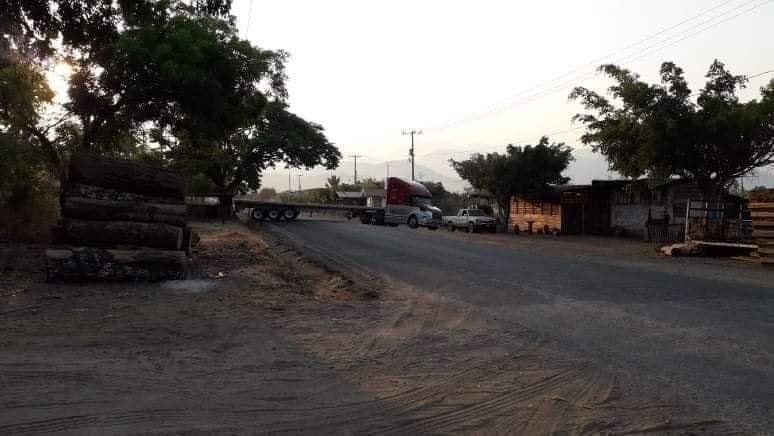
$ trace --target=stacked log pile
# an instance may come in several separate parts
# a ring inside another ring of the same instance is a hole
[[[186,275],[187,252],[198,239],[187,225],[185,199],[185,179],[171,171],[128,160],[110,159],[81,154],[71,158],[68,178],[62,194],[62,217],[54,228],[54,237],[58,243],[71,246],[63,250],[47,250],[48,280],[86,281],[91,280],[119,281],[184,279]]]
[[[762,263],[769,265],[774,266],[774,188],[769,190],[753,191],[750,197],[749,208],[751,213],[753,229],[753,235],[758,246],[758,252]]]

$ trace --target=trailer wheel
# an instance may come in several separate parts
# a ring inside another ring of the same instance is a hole
[[[251,218],[255,220],[256,221],[263,221],[267,218],[266,215],[265,211],[259,208],[253,208],[250,214]]]
[[[273,209],[269,209],[267,213],[267,217],[272,221],[279,221],[282,217],[281,211],[279,209],[271,208]]]
[[[413,216],[410,216],[407,223],[410,228],[415,229],[418,227],[418,221],[416,217],[417,216],[411,215]]]
[[[294,208],[290,207],[292,208],[287,208],[282,211],[282,218],[283,218],[287,221],[291,221],[295,220],[298,216],[299,215],[299,211]]]

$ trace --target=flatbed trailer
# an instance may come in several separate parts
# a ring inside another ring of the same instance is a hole
[[[344,212],[349,219],[359,217],[363,223],[377,224],[378,217],[384,215],[384,209],[373,207],[349,205],[307,203],[278,202],[257,200],[246,198],[234,198],[234,203],[235,211],[240,211],[244,209],[250,209],[249,214],[251,218],[257,221],[262,221],[266,220],[277,221],[283,220],[290,221],[295,220],[303,211],[316,212],[322,211],[329,212]]]

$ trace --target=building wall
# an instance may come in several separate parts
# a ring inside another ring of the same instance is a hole
[[[532,228],[534,231],[547,225],[551,230],[555,229],[562,230],[562,213],[561,204],[536,201],[524,199],[514,196],[511,201],[510,219],[508,225],[509,231],[513,231],[516,225],[522,231],[526,231],[529,227],[529,222],[533,221]]]
[[[641,237],[645,229],[648,218],[648,212],[651,207],[650,205],[634,204],[619,205],[613,204],[611,207],[611,225],[612,229],[623,229],[625,236]],[[662,210],[664,206],[660,206]]]

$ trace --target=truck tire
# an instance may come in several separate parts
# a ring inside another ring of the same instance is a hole
[[[266,218],[266,214],[264,210],[259,208],[253,208],[250,214],[251,218],[256,221],[264,221]]]
[[[299,215],[299,211],[294,208],[290,207],[292,208],[287,208],[282,211],[282,218],[286,220],[287,221],[291,221],[295,220],[298,216]]]
[[[468,233],[475,233],[476,228],[474,223],[469,223],[467,229]]]
[[[455,227],[453,223],[451,221],[447,223],[447,231],[452,232],[456,231],[455,230]]]
[[[269,209],[267,213],[267,217],[272,221],[278,221],[282,218],[282,214],[280,210],[276,208],[271,208],[273,209]]]
[[[417,216],[411,215],[413,216],[410,216],[407,223],[410,228],[414,229],[418,228],[418,221],[416,217]]]
[[[369,224],[374,225],[378,225],[378,218],[376,214],[371,214],[370,217]]]

